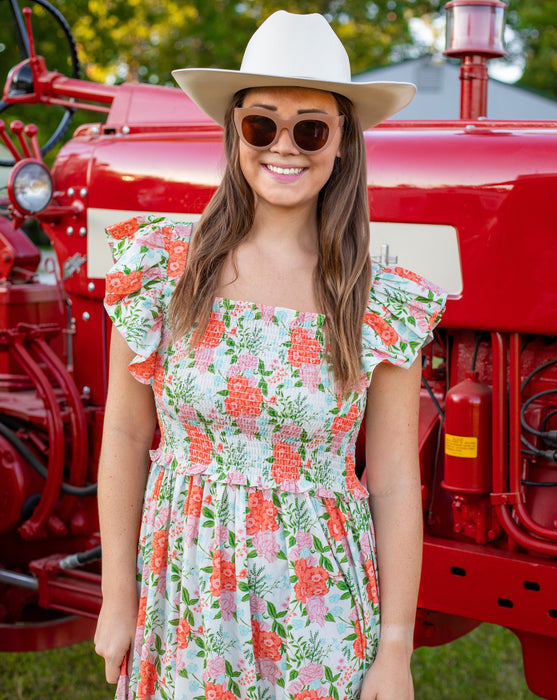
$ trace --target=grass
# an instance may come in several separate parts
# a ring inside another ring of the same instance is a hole
[[[536,696],[528,691],[523,675],[520,644],[510,631],[490,625],[483,625],[450,645],[433,648],[421,648],[415,652],[413,666],[416,694],[416,700],[483,700],[487,698],[512,698],[516,700],[535,700]],[[0,654],[0,700],[109,700],[113,697],[112,688],[104,682],[102,660],[94,655],[92,643],[88,642],[61,649],[36,653]]]

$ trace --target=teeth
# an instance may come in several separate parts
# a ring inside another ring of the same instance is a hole
[[[295,175],[301,173],[305,168],[284,168],[271,165],[267,165],[267,168],[272,172],[277,174],[286,175]]]

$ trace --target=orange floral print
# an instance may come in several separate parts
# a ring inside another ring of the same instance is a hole
[[[282,641],[279,635],[273,632],[267,632],[262,630],[260,624],[257,620],[252,620],[252,625],[254,648],[254,654],[256,659],[267,658],[276,661],[281,660],[280,648]]]
[[[346,517],[337,507],[332,499],[325,499],[325,506],[330,518],[327,522],[327,526],[330,536],[337,541],[341,541],[347,535],[345,527]]]
[[[299,472],[301,465],[301,455],[296,451],[287,443],[278,443],[274,446],[273,455],[273,463],[271,469],[271,476],[278,484],[282,484],[283,482],[292,480],[297,481],[300,476]]]
[[[298,579],[294,587],[296,599],[303,603],[307,603],[307,598],[314,596],[321,596],[326,595],[328,591],[328,583],[329,575],[324,567],[318,566],[308,566],[306,559],[301,559],[296,561],[295,566],[295,574]]]
[[[222,590],[231,591],[236,591],[236,579],[235,566],[234,562],[223,560],[220,550],[216,550],[213,556],[213,570],[209,580],[211,593],[215,598],[220,596]]]
[[[146,659],[142,659],[140,665],[140,678],[137,693],[138,700],[149,700],[154,693],[157,677],[157,670],[155,664]]]
[[[334,434],[341,433],[348,433],[353,427],[360,414],[358,407],[354,404],[352,404],[349,409],[348,413],[345,415],[336,415],[331,426],[331,430]]]
[[[365,650],[367,646],[367,641],[364,634],[363,634],[359,620],[355,620],[355,632],[357,636],[353,643],[353,649],[356,656],[362,660],[365,660]]]
[[[310,689],[297,693],[293,696],[293,700],[332,700],[332,696],[326,695],[328,696],[318,695],[316,690]]]
[[[441,312],[437,311],[431,315],[428,322],[428,331],[430,331],[436,326],[441,315]]]
[[[110,226],[106,228],[107,233],[113,238],[120,241],[123,238],[131,238],[139,229],[139,224],[138,219],[134,217],[122,222]]]
[[[369,600],[375,604],[379,604],[377,584],[374,562],[370,559],[365,561],[364,567],[368,578],[368,582],[366,588],[367,595]]]
[[[113,305],[124,297],[137,291],[142,288],[142,273],[138,270],[127,273],[120,271],[106,274],[106,293],[105,300],[108,305]]]
[[[168,263],[168,277],[177,277],[182,274],[186,264],[188,249],[188,243],[178,240],[172,240],[168,245],[169,256]]]
[[[186,424],[185,429],[189,439],[190,443],[189,455],[190,459],[193,464],[201,464],[206,465],[211,463],[212,459],[213,446],[209,437],[197,427]]]
[[[150,565],[150,569],[154,574],[159,575],[163,567],[166,563],[167,557],[167,552],[168,532],[164,530],[153,532],[153,547]]]
[[[271,500],[265,499],[260,491],[252,492],[248,495],[248,504],[249,512],[246,521],[246,531],[249,536],[252,536],[258,532],[275,531],[279,529],[279,524],[277,520],[278,511]]]
[[[228,394],[225,399],[225,408],[227,413],[232,417],[249,416],[258,417],[261,413],[261,408],[263,401],[263,395],[261,391],[258,387],[252,387],[247,378],[237,375],[229,379],[228,384]]]
[[[288,359],[291,365],[298,368],[304,364],[317,365],[321,363],[320,354],[320,344],[316,339],[311,337],[306,329],[297,327],[293,329],[291,335],[291,346],[288,352]]]
[[[188,495],[185,504],[185,516],[192,516],[198,518],[200,517],[203,503],[203,490],[200,486],[193,482],[193,477],[190,476],[188,488]]]
[[[376,332],[381,338],[387,347],[395,344],[399,339],[398,333],[396,331],[387,321],[374,312],[366,312],[364,316],[364,322]]]
[[[145,383],[153,377],[156,363],[156,352],[154,352],[144,361],[128,365],[128,367],[136,379]]]
[[[424,281],[423,277],[412,271],[399,266],[394,267],[396,268],[390,268],[386,267],[383,272],[394,274],[402,278],[411,280],[415,282],[420,285],[424,285]]]
[[[225,326],[224,321],[213,312],[211,312],[207,326],[203,336],[200,341],[199,344],[203,346],[214,347],[218,347],[225,332]]]
[[[177,641],[177,645],[178,649],[185,649],[188,645],[188,636],[190,632],[191,627],[188,621],[184,618],[180,618],[179,623],[176,630]]]
[[[222,684],[215,684],[211,682],[207,682],[205,685],[205,696],[206,700],[237,700],[235,695],[229,690],[225,690]]]
[[[146,614],[147,595],[142,595],[140,598],[138,611],[137,622],[137,626],[142,626],[145,624]]]

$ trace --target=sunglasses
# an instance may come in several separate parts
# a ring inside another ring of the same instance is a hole
[[[328,115],[318,112],[301,114],[285,120],[274,115],[270,116],[269,111],[258,107],[234,108],[234,121],[239,137],[246,145],[259,150],[267,149],[277,142],[283,129],[287,129],[290,137],[297,150],[304,154],[315,154],[325,150],[344,119],[344,115]]]

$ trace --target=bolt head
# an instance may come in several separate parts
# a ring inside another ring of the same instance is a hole
[[[72,226],[68,226],[66,230],[67,235],[71,235],[70,236],[74,233],[74,230]]]

